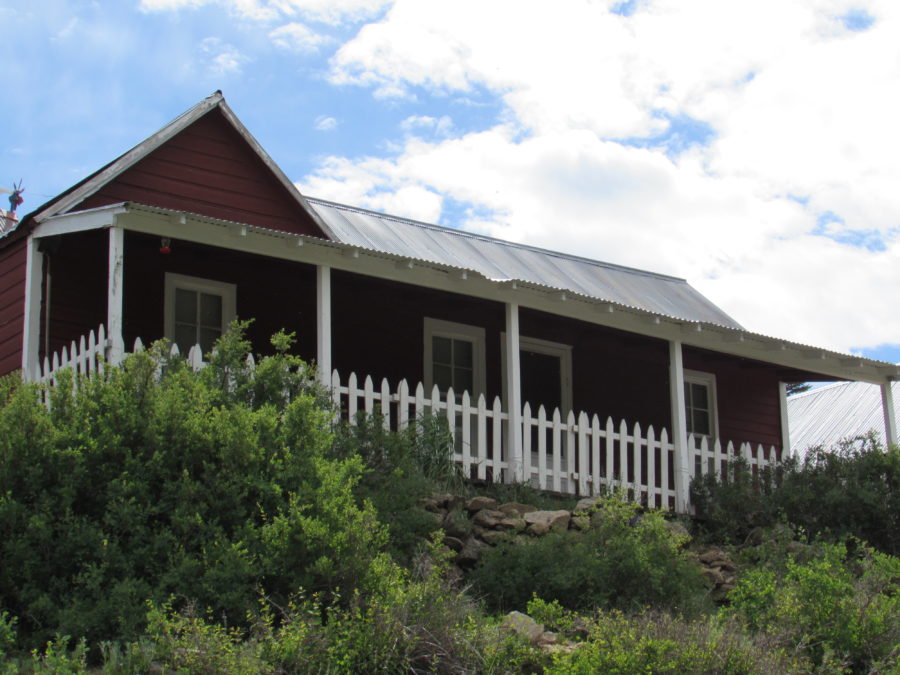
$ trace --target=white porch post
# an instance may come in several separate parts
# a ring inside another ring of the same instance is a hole
[[[27,243],[26,262],[26,278],[25,301],[23,324],[22,375],[25,380],[32,380],[36,375],[39,364],[40,334],[40,318],[42,298],[42,287],[44,255],[39,249],[39,239],[30,236]]]
[[[781,456],[782,460],[786,459],[791,453],[790,440],[790,434],[787,403],[787,384],[784,382],[779,382],[779,396],[780,416],[781,436],[782,452]]]
[[[506,381],[508,425],[509,475],[512,481],[521,482],[526,479],[522,474],[523,461],[522,454],[522,413],[520,359],[519,318],[519,306],[515,303],[506,303],[506,342],[505,347],[507,363],[506,372]]]
[[[124,281],[124,232],[122,228],[113,226],[109,228],[108,268],[107,331],[109,342],[107,358],[110,365],[119,365],[124,356],[123,319]]]
[[[898,444],[898,436],[897,423],[893,398],[892,381],[887,381],[881,385],[882,400],[885,425],[885,443],[887,447]]]
[[[687,443],[687,427],[684,388],[684,375],[682,345],[680,341],[669,341],[669,368],[670,398],[672,425],[672,440],[674,447],[674,466],[675,510],[679,513],[686,513],[689,505],[690,467],[690,456]]]
[[[327,387],[331,386],[332,360],[331,315],[331,298],[330,267],[319,265],[317,269],[317,356],[318,374],[320,382]]]

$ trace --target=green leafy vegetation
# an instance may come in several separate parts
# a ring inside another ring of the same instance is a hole
[[[900,447],[883,449],[876,437],[871,435],[847,441],[833,448],[811,448],[802,461],[788,459],[777,472],[764,471],[756,475],[741,461],[734,463],[728,481],[709,475],[696,479],[692,485],[692,498],[706,533],[715,540],[729,539],[734,543],[742,543],[756,527],[770,527],[783,522],[808,541],[823,538],[838,541],[850,536],[859,538],[883,552],[900,556]]]
[[[503,543],[484,552],[471,578],[475,588],[487,598],[493,608],[505,610],[524,610],[533,593],[548,601],[556,601],[571,609],[586,610],[597,608],[637,609],[649,605],[689,612],[697,611],[704,599],[705,591],[699,568],[682,548],[686,538],[669,529],[660,511],[641,513],[639,505],[617,498],[610,498],[599,502],[589,514],[594,526],[585,532],[571,531],[552,533],[525,543],[516,542]]]
[[[896,672],[900,639],[900,561],[895,557],[897,454],[870,446],[821,453],[778,476],[756,476],[738,466],[728,482],[694,484],[707,536],[732,543],[739,579],[721,605],[714,604],[689,536],[656,511],[646,511],[614,495],[600,498],[575,529],[538,536],[521,535],[482,549],[477,565],[457,568],[441,528],[465,540],[476,527],[459,504],[438,514],[419,506],[440,494],[493,496],[502,502],[523,502],[548,510],[573,508],[572,499],[538,493],[525,486],[471,486],[449,459],[451,439],[445,419],[424,417],[401,433],[388,431],[377,415],[341,425],[308,365],[290,354],[292,335],[274,336],[275,354],[252,362],[240,323],[222,338],[208,366],[195,373],[160,344],[89,380],[64,374],[50,391],[50,409],[41,404],[37,387],[6,376],[0,386],[0,673],[166,672],[279,673],[639,673]],[[540,625],[529,640],[510,628],[502,613],[522,609]]]

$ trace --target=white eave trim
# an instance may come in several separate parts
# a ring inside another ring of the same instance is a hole
[[[39,237],[116,226],[127,230],[311,264],[480,298],[503,303],[515,302],[524,307],[668,341],[678,340],[686,347],[698,348],[835,378],[880,384],[892,379],[900,379],[900,366],[814,347],[720,325],[679,319],[604,300],[566,292],[566,301],[560,301],[560,289],[520,280],[490,280],[479,272],[305,235],[300,235],[179,211],[130,203],[123,203],[80,212],[50,217],[35,229],[34,236]]]

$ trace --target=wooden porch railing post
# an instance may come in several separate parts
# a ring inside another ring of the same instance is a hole
[[[42,296],[43,263],[44,257],[39,247],[39,239],[30,236],[27,243],[26,260],[26,276],[23,347],[22,356],[22,370],[23,378],[27,380],[34,379],[40,368],[39,352],[40,346],[40,320]]]
[[[507,380],[506,385],[507,399],[506,404],[508,417],[507,438],[509,456],[508,461],[509,470],[508,481],[517,483],[524,481],[522,455],[522,410],[520,364],[519,319],[519,306],[515,303],[506,303],[506,374]]]
[[[108,285],[107,318],[106,327],[108,332],[109,344],[107,354],[108,362],[112,365],[119,365],[124,356],[123,317],[124,291],[124,232],[122,228],[113,226],[109,228],[108,265]]]
[[[898,444],[898,433],[896,416],[893,398],[892,381],[887,381],[881,385],[882,401],[885,424],[885,443],[887,447]]]
[[[787,402],[787,386],[785,382],[779,382],[779,395],[780,417],[781,439],[782,445],[781,456],[784,460],[791,454],[790,440],[790,435]]]
[[[674,448],[674,468],[675,508],[677,513],[687,513],[689,506],[689,489],[692,463],[689,451],[686,432],[687,428],[684,387],[684,375],[682,345],[680,341],[674,340],[669,342],[669,370],[670,398],[672,425],[672,441]]]
[[[317,357],[318,375],[321,383],[326,387],[330,384],[332,368],[331,306],[331,286],[330,267],[321,265],[316,267],[317,273],[316,295],[317,301]]]

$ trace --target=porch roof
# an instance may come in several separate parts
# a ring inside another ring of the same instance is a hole
[[[443,262],[359,244],[294,234],[200,215],[130,202],[49,217],[32,232],[38,238],[114,226],[133,231],[318,265],[503,302],[519,302],[522,306],[664,340],[677,340],[691,346],[779,366],[784,370],[784,381],[847,379],[880,384],[900,377],[900,365],[836,352],[747,331],[736,324],[679,317],[616,300],[607,300],[555,288],[541,282],[492,278],[475,267],[464,267],[456,262]],[[690,287],[679,279],[620,268],[621,274],[645,275],[651,279]],[[526,253],[530,248],[499,241]],[[575,263],[605,265],[572,258]],[[310,199],[311,207],[321,207],[322,202]],[[416,227],[443,229],[421,225]]]
[[[524,281],[597,300],[603,300],[673,318],[707,323],[737,329],[743,328],[739,324],[682,279],[502,240],[308,197],[307,201],[326,223],[336,240],[357,247],[475,271],[493,281]]]

